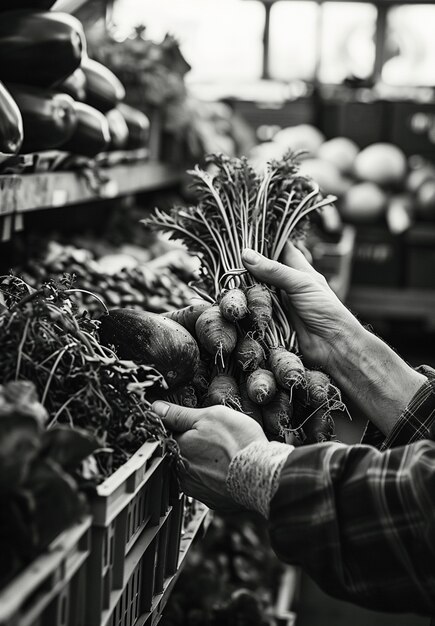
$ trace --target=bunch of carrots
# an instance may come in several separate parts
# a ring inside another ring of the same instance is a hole
[[[246,160],[218,155],[208,157],[208,172],[197,168],[192,173],[197,204],[190,207],[176,207],[168,214],[157,209],[144,222],[147,226],[170,234],[171,238],[182,241],[193,255],[199,256],[201,263],[200,280],[193,286],[201,299],[188,307],[165,315],[187,328],[197,340],[201,353],[200,366],[193,381],[194,393],[184,394],[190,406],[223,404],[249,415],[260,423],[270,438],[282,438],[295,443],[311,443],[329,440],[334,437],[333,411],[345,409],[339,391],[325,373],[306,369],[298,353],[297,339],[287,317],[280,292],[256,281],[244,268],[241,256],[243,249],[250,248],[274,260],[279,260],[287,241],[302,242],[309,225],[309,215],[334,201],[332,197],[323,197],[317,184],[298,173],[298,158],[289,152],[282,160],[271,162],[263,176],[258,176]]]

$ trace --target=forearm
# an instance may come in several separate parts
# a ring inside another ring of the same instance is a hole
[[[332,348],[328,369],[340,388],[366,415],[385,435],[389,433],[414,395],[427,379],[411,367],[384,342],[359,324],[354,324],[351,328],[345,329]]]
[[[431,612],[435,609],[435,551],[431,541],[435,531],[435,521],[432,514],[435,507],[435,443],[423,441],[404,448],[398,448],[382,453],[368,446],[347,446],[343,444],[330,443],[293,449],[283,444],[253,444],[240,452],[230,466],[227,482],[230,494],[243,505],[267,515],[273,547],[283,561],[300,565],[331,595],[375,609],[398,611]],[[271,501],[265,512],[265,494],[258,494],[267,484]],[[279,463],[279,483],[273,487]]]

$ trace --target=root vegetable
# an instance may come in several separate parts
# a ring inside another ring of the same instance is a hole
[[[271,295],[268,288],[260,283],[246,289],[246,295],[248,308],[250,312],[253,325],[260,335],[263,337],[272,320],[272,302]]]
[[[178,323],[188,330],[193,335],[195,332],[195,324],[201,314],[211,306],[207,301],[201,301],[203,302],[198,302],[183,308],[165,313],[164,316]]]
[[[152,313],[130,309],[114,309],[101,318],[101,323],[99,331],[100,339],[104,345],[114,345],[120,358],[134,361],[139,364],[152,365],[163,375],[169,388],[173,388],[190,381],[193,377],[199,362],[199,351],[197,343],[184,327],[168,318]]]
[[[264,351],[260,343],[251,336],[247,335],[236,344],[235,357],[238,364],[244,371],[248,371],[257,369],[265,358]]]
[[[263,427],[262,414],[260,406],[251,400],[248,395],[247,388],[247,380],[244,378],[240,381],[239,386],[241,401],[242,412],[247,415],[253,419]]]
[[[323,443],[334,439],[335,433],[334,422],[327,407],[317,409],[310,419],[306,423],[303,428],[306,437],[305,444]]]
[[[177,404],[179,404],[186,407],[193,408],[197,407],[198,402],[194,387],[191,385],[187,385],[189,386],[184,387],[177,391],[176,397],[177,399]]]
[[[240,411],[241,409],[241,402],[239,390],[236,380],[231,376],[227,374],[219,374],[214,377],[209,386],[207,394],[207,403],[209,406],[216,405],[225,405]]]
[[[273,398],[277,390],[275,378],[272,373],[268,370],[260,368],[251,373],[247,380],[247,389],[248,397],[254,402],[259,405],[264,405],[270,402]]]
[[[276,436],[282,434],[284,428],[288,428],[289,426],[293,411],[290,401],[289,394],[279,389],[275,396],[270,403],[262,409],[262,415],[264,430],[269,434]]]
[[[197,338],[201,346],[210,354],[215,357],[219,355],[223,357],[227,356],[232,353],[236,345],[237,339],[237,331],[235,326],[223,317],[217,304],[207,309],[199,316],[195,326],[195,330]]]
[[[225,292],[220,300],[219,307],[222,314],[225,319],[231,322],[235,322],[244,318],[248,314],[247,297],[241,289],[235,288]]]
[[[268,363],[269,366],[280,386],[290,391],[294,388],[302,387],[306,387],[306,374],[305,369],[301,361],[297,355],[287,350],[283,347],[271,348]]]
[[[200,359],[197,369],[193,378],[193,385],[196,391],[201,395],[207,392],[209,385],[209,369],[207,363],[202,359]]]

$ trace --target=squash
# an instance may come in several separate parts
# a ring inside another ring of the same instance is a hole
[[[283,147],[285,150],[290,149],[295,152],[302,151],[307,152],[306,156],[314,156],[317,152],[321,145],[325,140],[324,135],[314,126],[307,124],[301,124],[296,126],[286,128],[278,131],[274,137],[273,141]]]
[[[407,172],[407,161],[403,152],[396,145],[385,143],[377,143],[369,146],[360,152],[355,160],[354,167],[354,173],[358,179],[371,182],[381,186],[396,186],[403,183]]]
[[[311,158],[302,161],[299,170],[300,174],[312,178],[319,186],[322,192],[326,194],[332,194],[340,197],[346,192],[350,185],[349,181],[342,176],[336,166],[330,162],[315,158]]]
[[[142,112],[124,103],[120,103],[117,107],[125,119],[129,133],[126,148],[129,149],[135,149],[144,147],[148,145],[150,128],[150,122],[148,117]]]
[[[376,185],[369,182],[365,182],[353,185],[347,192],[340,207],[340,212],[344,220],[353,223],[364,223],[376,221],[384,215],[387,203],[387,195]]]
[[[117,109],[111,109],[105,116],[109,125],[110,136],[111,138],[109,149],[112,150],[120,150],[125,148],[128,140],[129,132],[127,124],[121,112]]]
[[[42,87],[49,87],[69,76],[80,65],[86,46],[85,37],[81,23],[73,16],[52,12],[39,12],[22,10],[3,13],[0,20],[0,79],[6,82],[17,83]]]
[[[199,349],[195,340],[185,328],[176,322],[158,314],[130,309],[114,309],[101,318],[99,333],[101,342],[107,346],[113,345],[121,359],[132,360],[139,364],[154,366],[163,376],[170,389],[191,381],[199,364]]]
[[[30,9],[34,11],[47,11],[55,4],[56,0],[0,0],[0,12],[9,11],[19,10],[24,9]]]
[[[84,103],[78,102],[74,102],[74,106],[77,116],[77,125],[73,134],[63,147],[63,149],[72,153],[89,157],[91,158],[104,151],[109,147],[111,138],[108,121],[102,113]]]
[[[0,163],[1,163],[19,152],[21,146],[23,141],[23,120],[19,109],[16,103],[6,88],[0,82]]]
[[[65,93],[69,95],[76,100],[84,102],[86,98],[86,78],[84,73],[81,68],[77,68],[74,72],[63,81],[56,86],[56,90],[60,92]]]
[[[355,160],[359,152],[359,148],[355,142],[345,137],[338,137],[328,140],[320,146],[317,153],[317,157],[334,165],[338,169],[341,174],[349,174],[353,168]]]
[[[66,94],[60,94],[50,93],[33,87],[10,85],[8,87],[20,110],[23,119],[24,131],[24,140],[20,151],[26,153],[53,149],[61,147],[72,135],[77,125],[77,116],[72,98]]]
[[[85,74],[86,80],[86,103],[104,113],[116,107],[125,97],[125,90],[122,84],[116,76],[106,67],[100,63],[89,58],[83,59],[82,69]]]

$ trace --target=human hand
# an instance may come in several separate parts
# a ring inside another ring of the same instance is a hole
[[[180,480],[183,491],[188,495],[194,497],[213,509],[222,511],[241,511],[240,507],[230,496],[226,487],[226,480],[229,466],[235,455],[252,442],[257,441],[267,441],[265,434],[257,422],[248,416],[223,406],[215,406],[199,409],[192,409],[160,401],[153,403],[153,409],[161,418],[166,427],[174,433],[182,455],[187,462],[187,469],[181,473]]]
[[[316,271],[301,252],[293,244],[288,243],[283,252],[281,263],[269,259],[257,253],[254,259],[250,261],[251,250],[245,250],[242,257],[246,268],[256,279],[266,284],[272,285],[283,291],[286,307],[291,323],[296,332],[300,349],[306,362],[312,365],[319,366],[330,372],[335,369],[335,358],[340,360],[340,350],[346,351],[348,341],[355,341],[359,335],[365,332],[363,327],[332,291],[323,275]]]

